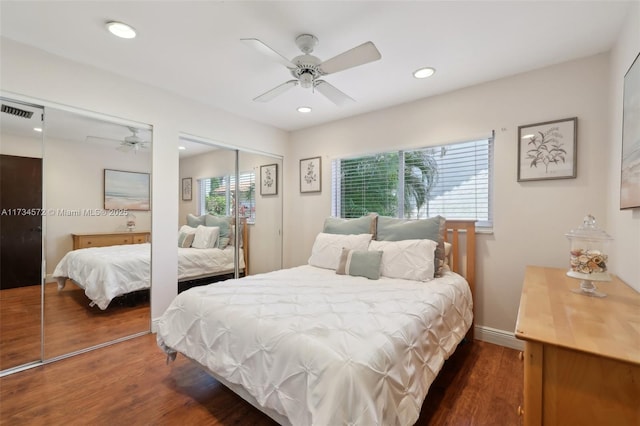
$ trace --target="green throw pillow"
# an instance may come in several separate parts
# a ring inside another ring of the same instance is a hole
[[[345,248],[343,248],[336,273],[343,275],[360,276],[375,280],[379,279],[380,275],[381,260],[383,252],[379,251],[352,250]]]

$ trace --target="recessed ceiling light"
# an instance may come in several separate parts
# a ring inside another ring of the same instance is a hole
[[[41,132],[43,131],[42,128],[36,127],[34,127],[33,130],[37,132]]]
[[[435,69],[430,67],[425,67],[417,70],[413,73],[414,77],[419,79],[426,78],[431,76],[435,73]]]
[[[181,150],[186,150],[186,147],[183,146],[179,146],[178,149]]]
[[[301,113],[308,113],[312,111],[312,108],[307,106],[301,106],[297,108],[297,111]]]
[[[136,32],[134,28],[124,23],[115,21],[110,21],[106,23],[107,29],[113,34],[121,38],[130,39],[136,37]]]

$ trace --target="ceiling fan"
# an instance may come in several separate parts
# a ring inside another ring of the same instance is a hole
[[[290,60],[274,50],[261,41],[254,38],[240,39],[247,45],[287,67],[294,78],[252,99],[259,102],[268,102],[291,88],[299,85],[304,88],[310,88],[319,92],[335,104],[340,106],[353,99],[329,83],[322,79],[324,76],[381,59],[381,54],[373,43],[369,41],[324,61],[311,54],[318,43],[318,39],[314,36],[309,34],[301,34],[295,40],[297,46],[304,53]]]
[[[139,150],[148,148],[148,142],[144,140],[138,136],[139,129],[132,127],[127,127],[132,133],[132,135],[127,136],[122,139],[115,139],[107,138],[96,136],[87,136],[87,140],[92,139],[96,139],[117,142],[120,144],[116,149],[120,151],[125,152],[133,151],[137,153]]]

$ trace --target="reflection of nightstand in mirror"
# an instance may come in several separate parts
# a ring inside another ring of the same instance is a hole
[[[527,266],[525,275],[516,327],[516,337],[525,341],[524,362],[524,406],[517,410],[524,416],[524,426],[539,425],[640,425],[640,295],[615,276],[606,285],[607,298],[585,297],[570,291],[575,285],[575,280],[566,276],[566,269]]]
[[[150,232],[146,231],[147,232],[129,232],[111,233],[107,232],[103,233],[94,233],[72,234],[73,242],[73,250],[82,248],[99,247],[129,244],[136,244],[145,243],[150,241]]]

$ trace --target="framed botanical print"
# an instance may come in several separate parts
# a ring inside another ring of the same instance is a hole
[[[182,181],[182,200],[185,201],[191,201],[192,199],[192,178],[183,178]]]
[[[277,182],[278,178],[277,173],[277,164],[272,164],[268,165],[264,165],[260,167],[260,195],[277,195],[278,191],[278,186]]]
[[[321,192],[321,157],[314,157],[300,160],[300,193],[306,193]]]
[[[518,182],[541,180],[575,178],[577,174],[577,117],[525,125],[518,127]]]

